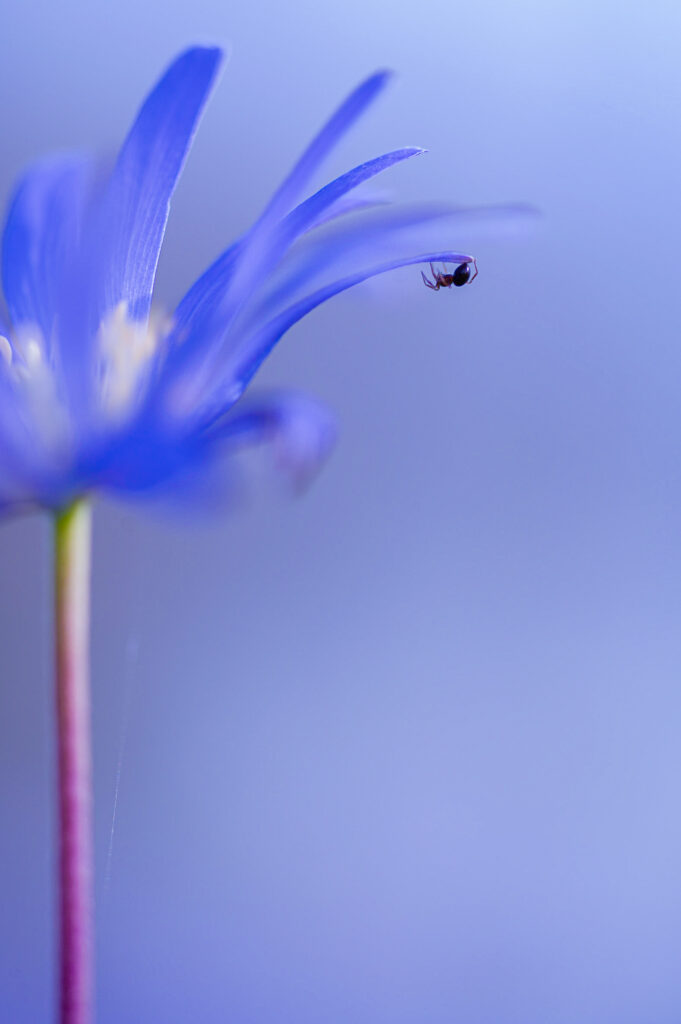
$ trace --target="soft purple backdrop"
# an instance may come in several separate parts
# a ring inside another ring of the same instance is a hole
[[[172,55],[191,41],[229,42],[234,53],[203,125],[176,200],[161,267],[160,294],[172,298],[254,215],[311,134],[350,87],[378,65],[397,68],[401,78],[331,163],[330,173],[396,145],[424,144],[431,154],[392,173],[390,184],[403,196],[473,202],[525,199],[544,209],[544,223],[525,237],[453,239],[481,257],[474,287],[434,295],[413,268],[398,276],[399,287],[368,288],[317,311],[285,340],[261,380],[308,388],[335,407],[343,428],[339,450],[311,493],[293,504],[270,492],[231,520],[194,528],[120,508],[99,508],[95,524],[94,637],[100,1023],[290,1024],[676,1024],[681,1017],[681,481],[681,350],[679,296],[681,84],[677,68],[681,10],[663,0],[637,6],[597,1],[409,5],[381,0],[242,4],[120,1],[109,6],[46,2],[3,5],[1,184],[4,196],[24,162],[55,146],[115,147],[147,87]],[[0,531],[0,1021],[15,1024],[51,1021],[53,930],[48,524],[33,518]],[[111,860],[108,856],[118,768],[120,782]]]

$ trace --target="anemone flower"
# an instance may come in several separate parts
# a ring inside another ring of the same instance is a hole
[[[305,479],[329,451],[334,437],[333,421],[323,408],[305,395],[282,393],[250,399],[241,395],[265,358],[288,329],[321,303],[369,278],[409,264],[434,264],[432,286],[464,285],[478,269],[472,256],[445,248],[426,252],[398,251],[405,229],[428,221],[434,214],[424,209],[363,222],[372,200],[354,190],[381,172],[422,152],[416,148],[398,149],[361,164],[300,201],[323,159],[386,85],[387,73],[375,73],[354,90],[318,133],[250,229],[222,253],[188,291],[171,316],[162,316],[151,305],[158,259],[172,195],[223,56],[218,48],[194,47],[179,55],[147,96],[112,166],[82,155],[54,156],[31,167],[20,181],[10,203],[2,243],[2,279],[8,317],[0,326],[0,509],[5,515],[37,507],[50,511],[55,524],[55,602],[59,820],[60,1007],[62,1024],[91,1024],[93,1011],[92,861],[88,646],[91,498],[98,494],[135,498],[197,492],[224,457],[252,443],[274,442],[282,468],[296,480]],[[325,234],[342,220],[350,227]]]

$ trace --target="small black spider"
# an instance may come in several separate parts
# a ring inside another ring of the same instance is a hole
[[[461,287],[466,284],[475,279],[478,273],[477,264],[473,261],[474,272],[471,276],[471,264],[467,262],[458,265],[453,273],[437,271],[431,262],[430,267],[433,278],[431,282],[422,271],[421,273],[424,283],[427,287],[433,290],[438,290],[442,287]]]

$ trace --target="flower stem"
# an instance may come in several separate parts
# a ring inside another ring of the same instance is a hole
[[[60,1024],[92,1024],[94,975],[92,788],[89,674],[89,607],[91,528],[91,508],[86,501],[77,501],[55,516],[55,607],[59,830]]]

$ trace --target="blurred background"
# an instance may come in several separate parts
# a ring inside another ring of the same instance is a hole
[[[348,90],[375,67],[394,67],[400,77],[329,162],[324,180],[377,153],[406,144],[426,145],[430,155],[393,170],[384,183],[406,198],[476,203],[525,199],[541,208],[544,221],[523,235],[442,238],[479,256],[480,275],[473,288],[431,293],[415,268],[326,305],[289,334],[262,373],[260,382],[304,388],[330,403],[342,425],[339,449],[309,494],[293,502],[269,489],[235,516],[195,526],[103,504],[96,515],[93,646],[98,882],[98,997],[100,1022],[281,1024],[671,1024],[681,1019],[681,560],[679,235],[681,7],[663,0],[638,5],[592,0],[416,4],[379,0],[240,4],[200,0],[3,4],[1,186],[4,196],[23,164],[48,149],[85,145],[114,150],[148,87],[175,53],[194,40],[227,43],[233,53],[202,126],[175,201],[160,270],[159,295],[169,303],[254,216],[312,134]],[[11,1024],[52,1020],[54,934],[49,523],[33,517],[0,531],[0,1019]]]

